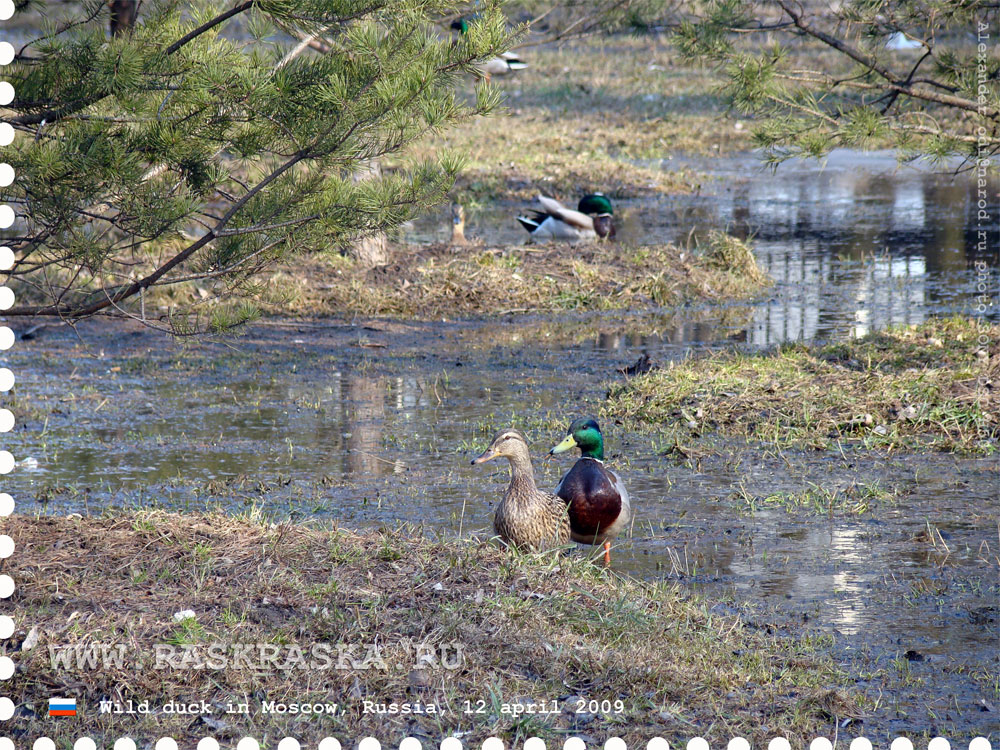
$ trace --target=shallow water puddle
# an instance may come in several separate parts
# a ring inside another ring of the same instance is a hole
[[[644,352],[662,363],[708,347],[842,336],[968,307],[976,279],[969,225],[969,188],[926,173],[867,172],[849,159],[846,166],[779,170],[778,179],[721,177],[714,196],[678,198],[658,213],[639,203],[622,209],[644,239],[686,235],[691,225],[755,234],[757,252],[778,283],[772,297],[758,304],[692,309],[676,313],[544,316],[479,323],[371,323],[368,329],[334,323],[264,324],[231,345],[202,342],[166,350],[159,334],[88,322],[78,337],[60,328],[17,346],[9,361],[19,376],[14,410],[19,420],[12,450],[22,463],[7,482],[22,512],[98,512],[111,504],[236,511],[258,506],[274,516],[317,517],[349,526],[407,522],[446,534],[483,532],[506,479],[506,467],[467,465],[494,430],[514,423],[531,437],[540,481],[552,487],[571,461],[540,458],[578,413],[598,411],[607,382]],[[610,457],[628,481],[638,512],[631,532],[615,552],[615,569],[646,578],[668,577],[725,604],[750,604],[750,618],[818,632],[873,696],[888,691],[862,725],[844,731],[879,736],[895,731],[928,732],[928,696],[950,697],[935,713],[936,730],[951,736],[1000,729],[998,565],[998,462],[940,455],[879,457],[769,450],[726,442],[707,443],[700,455],[679,461],[655,435],[633,434],[605,424]],[[825,509],[810,489],[840,490],[859,501]],[[867,673],[884,666],[896,681],[892,689]],[[996,255],[984,259],[996,284]]]

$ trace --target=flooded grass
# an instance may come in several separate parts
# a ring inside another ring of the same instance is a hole
[[[606,242],[572,246],[562,243],[528,247],[450,247],[441,245],[400,249],[390,267],[364,271],[333,260],[333,265],[317,260],[282,273],[282,283],[293,282],[298,289],[284,313],[388,315],[408,317],[426,317],[555,311],[659,308],[694,301],[725,301],[750,298],[769,286],[769,278],[760,270],[747,243],[714,230],[700,242],[684,248],[674,245],[627,246]]]
[[[779,492],[763,496],[754,496],[742,486],[734,496],[747,511],[753,513],[763,509],[776,507],[785,509],[789,513],[802,512],[820,515],[830,515],[837,513],[861,515],[873,512],[877,505],[896,505],[899,493],[897,489],[884,489],[879,481],[871,482],[853,483],[846,488],[831,488],[812,483],[805,490],[798,492]]]
[[[607,415],[645,425],[665,426],[687,436],[715,432],[780,446],[834,447],[847,442],[887,451],[926,448],[972,454],[994,454],[1000,445],[1000,397],[1000,326],[953,317],[876,333],[857,340],[821,346],[787,345],[761,354],[726,351],[690,359],[670,368],[657,370],[612,387],[605,409]]]
[[[139,512],[96,517],[12,517],[5,528],[20,549],[9,570],[19,583],[14,602],[21,613],[19,678],[11,696],[22,709],[24,730],[50,731],[37,697],[54,692],[83,698],[81,715],[67,723],[73,731],[99,737],[155,738],[164,734],[193,741],[210,729],[218,739],[254,735],[266,744],[287,734],[310,742],[332,733],[348,740],[376,731],[383,743],[412,735],[438,738],[455,733],[470,743],[495,735],[511,741],[589,732],[597,740],[617,734],[629,741],[657,735],[676,741],[696,733],[718,743],[739,735],[761,742],[778,733],[800,743],[859,709],[818,639],[780,636],[771,626],[755,626],[730,613],[719,614],[675,585],[623,579],[576,553],[516,554],[484,541],[430,539],[405,529],[352,532],[286,523],[268,524],[253,513],[233,516]],[[121,642],[130,657],[97,671],[70,659],[54,666],[51,652]],[[258,713],[264,702],[337,704],[332,714]],[[119,702],[149,700],[151,714],[100,714],[90,702],[96,696]],[[367,713],[387,696],[400,703],[435,705],[439,713]],[[163,705],[203,701],[213,710],[195,717],[165,713]],[[315,644],[333,645],[332,657],[322,664]],[[240,644],[250,647],[236,666],[231,658]],[[530,713],[531,703],[544,705],[547,713]],[[243,704],[252,712],[226,712]]]

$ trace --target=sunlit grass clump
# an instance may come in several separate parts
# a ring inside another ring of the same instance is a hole
[[[897,503],[898,491],[892,488],[884,488],[877,482],[853,482],[845,488],[824,486],[810,482],[806,489],[798,492],[781,491],[761,496],[753,496],[742,486],[733,496],[744,509],[754,512],[763,508],[781,508],[790,513],[802,512],[818,515],[844,514],[851,515],[861,515],[871,512],[880,506],[890,506]]]
[[[315,280],[334,273],[320,258],[287,270],[282,281],[297,281],[293,299],[282,310],[301,315],[350,313],[418,317],[495,315],[504,312],[552,312],[580,310],[643,309],[672,306],[694,301],[724,301],[754,297],[772,283],[756,262],[748,243],[714,230],[698,245],[687,247],[670,244],[635,246],[612,242],[590,243],[573,246],[563,243],[525,247],[450,248],[442,245],[399,250],[392,266],[370,272],[363,269],[337,267],[335,283],[317,284]]]
[[[795,344],[760,353],[725,351],[691,359],[668,369],[657,370],[612,387],[605,410],[608,415],[642,424],[664,426],[685,433],[717,432],[772,444],[829,447],[848,440],[883,449],[927,447],[964,453],[993,454],[1000,444],[1000,326],[953,317],[871,334],[862,339],[816,347]]]

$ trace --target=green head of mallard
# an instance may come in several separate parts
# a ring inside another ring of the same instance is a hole
[[[569,427],[566,438],[549,451],[550,455],[562,453],[576,447],[580,448],[582,457],[604,460],[604,450],[603,437],[597,422],[591,418],[583,417],[573,421]]]
[[[609,199],[601,193],[592,193],[584,196],[580,199],[577,210],[591,217],[593,221],[595,233],[601,238],[614,237],[615,233],[613,218],[613,208]]]

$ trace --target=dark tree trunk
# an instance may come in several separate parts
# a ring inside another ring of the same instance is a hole
[[[109,0],[110,12],[110,27],[111,35],[114,36],[130,31],[134,26],[137,14],[137,0]]]

